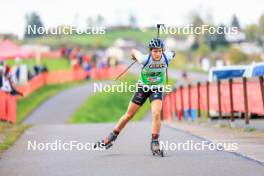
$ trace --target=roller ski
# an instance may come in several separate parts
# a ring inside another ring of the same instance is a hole
[[[109,136],[102,140],[97,142],[96,144],[95,142],[94,149],[98,148],[99,149],[110,149],[108,148],[112,147],[113,143],[116,139],[118,135],[113,133],[112,131],[109,135]]]
[[[153,139],[151,142],[151,151],[154,157],[155,155],[163,157],[164,155],[163,150],[160,149],[160,147],[158,139]]]

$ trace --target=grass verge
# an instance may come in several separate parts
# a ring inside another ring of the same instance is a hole
[[[68,70],[72,67],[70,67],[70,63],[64,58],[42,58],[40,62],[40,64],[44,66],[45,64],[49,70],[50,71],[64,70]],[[22,59],[21,62],[22,64],[26,64],[27,65],[29,69],[34,67],[33,66],[36,64],[36,60],[31,58],[27,58],[29,59]],[[13,67],[11,66],[15,65],[15,60],[7,60],[6,62],[9,66]]]
[[[4,122],[0,122],[0,154],[2,153],[15,143],[18,138],[22,135],[24,131],[30,127],[30,125],[15,124],[11,124]]]
[[[133,92],[126,91],[121,93],[116,91],[114,92],[98,92],[93,95],[87,99],[84,103],[74,114],[68,121],[70,123],[86,123],[90,122],[94,123],[105,122],[116,122],[125,112],[133,94]],[[136,121],[141,119],[149,109],[150,107],[150,103],[146,102],[139,110],[134,117],[132,121]],[[127,85],[131,85],[135,84],[136,80],[137,77],[130,75],[126,75],[126,77],[120,81],[127,82]]]

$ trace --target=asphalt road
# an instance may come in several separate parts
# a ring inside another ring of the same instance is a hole
[[[262,176],[264,172],[264,166],[256,162],[228,152],[207,150],[203,151],[178,151],[173,148],[167,151],[164,158],[158,157],[153,157],[150,151],[150,122],[139,122],[137,123],[130,123],[121,134],[112,148],[105,151],[96,151],[88,149],[79,151],[74,147],[72,151],[36,150],[38,151],[28,150],[28,142],[44,143],[51,143],[61,139],[61,143],[70,143],[70,141],[76,141],[83,144],[88,143],[92,143],[102,138],[112,130],[114,124],[98,124],[76,125],[37,125],[26,131],[24,135],[17,141],[17,143],[2,155],[0,161],[0,175],[7,176],[13,176],[17,175],[24,176],[32,175],[36,176],[57,175],[69,176],[84,175],[94,175],[103,176],[114,175],[118,176],[131,175],[160,175],[173,176],[177,175],[184,176],[246,176]],[[164,142],[168,141],[171,145],[178,142],[185,142],[188,140],[201,143],[202,139],[181,131],[163,125],[161,138]]]

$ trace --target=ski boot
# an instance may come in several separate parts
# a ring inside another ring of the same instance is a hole
[[[112,146],[114,141],[116,140],[117,136],[117,135],[112,132],[109,134],[109,136],[102,140],[97,142],[96,144],[95,142],[94,148],[107,149],[108,149]]]
[[[163,150],[160,149],[160,147],[158,139],[152,139],[151,144],[151,151],[154,157],[155,155],[163,157],[164,155]]]

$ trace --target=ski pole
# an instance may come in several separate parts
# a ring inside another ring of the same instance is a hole
[[[136,59],[135,61],[131,63],[128,67],[115,78],[114,81],[118,80],[124,73],[126,73],[127,70],[134,65],[137,61]]]
[[[163,24],[157,24],[157,38],[159,38],[160,32],[160,27],[165,25]]]

